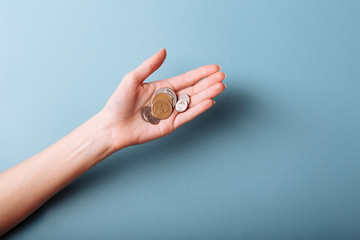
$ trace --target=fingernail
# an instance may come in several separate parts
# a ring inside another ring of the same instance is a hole
[[[226,85],[227,84],[223,83],[225,87],[226,90]]]
[[[213,99],[214,106],[216,103]]]
[[[219,72],[221,70],[221,66],[219,65],[218,65],[220,69],[219,68]]]
[[[158,50],[158,52],[165,51],[167,50],[164,48],[160,48],[162,49]]]

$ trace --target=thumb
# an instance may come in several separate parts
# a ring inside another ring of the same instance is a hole
[[[158,52],[148,59],[135,69],[129,73],[127,74],[126,79],[127,77],[129,82],[130,81],[137,84],[140,84],[149,76],[161,66],[164,61],[166,57],[166,52],[165,48],[160,49]]]

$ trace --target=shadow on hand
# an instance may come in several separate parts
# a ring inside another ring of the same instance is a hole
[[[243,123],[244,119],[248,117],[257,104],[254,98],[242,90],[233,88],[224,92],[215,99],[217,103],[209,110],[165,137],[139,146],[134,146],[117,152],[73,182],[50,199],[41,207],[29,217],[5,235],[7,237],[12,237],[29,227],[32,223],[40,220],[42,215],[60,202],[80,194],[93,186],[95,183],[100,185],[105,182],[110,181],[117,176],[141,165],[150,164],[162,164],[167,157],[179,151],[186,151],[190,148],[195,148],[202,144],[207,144],[202,140],[212,138],[216,139],[220,136],[232,131],[234,128],[239,129],[239,125]],[[153,152],[157,152],[157,158],[153,157]]]

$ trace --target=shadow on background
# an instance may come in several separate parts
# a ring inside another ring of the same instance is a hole
[[[227,89],[220,96],[216,97],[216,105],[189,123],[181,127],[166,137],[138,146],[134,146],[122,151],[117,152],[73,182],[50,199],[40,208],[20,224],[3,236],[6,237],[14,237],[22,231],[31,226],[32,222],[39,221],[46,211],[48,211],[60,202],[82,193],[95,184],[100,184],[103,182],[111,181],[113,177],[145,164],[161,164],[165,158],[179,151],[186,151],[192,147],[201,145],[204,139],[215,138],[222,134],[233,131],[234,128],[241,129],[241,125],[249,116],[254,109],[257,108],[257,102],[252,95],[240,89]],[[152,157],[155,151],[157,154],[157,158]],[[164,144],[166,144],[166,148],[163,148]]]

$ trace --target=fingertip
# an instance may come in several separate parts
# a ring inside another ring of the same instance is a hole
[[[206,109],[208,109],[214,105],[215,103],[215,101],[214,100],[210,98],[211,99],[207,99],[203,101],[204,104]]]
[[[224,83],[220,82],[216,84],[215,83],[217,90],[218,88],[219,93],[220,93],[225,90],[226,87]]]
[[[163,48],[158,51],[165,55],[166,58],[167,52],[165,48]]]
[[[148,59],[150,63],[152,68],[153,68],[150,74],[156,70],[162,65],[166,58],[166,53],[167,55],[165,48],[162,48],[152,57]]]
[[[160,66],[163,63],[166,57],[167,53],[165,49],[166,48],[162,48],[156,52],[153,56],[148,59],[148,60],[153,61],[159,61],[161,62]]]
[[[221,70],[221,66],[217,64],[214,64],[216,69],[216,72],[219,72]]]
[[[212,91],[212,97],[218,96],[220,94],[224,91],[226,87],[224,83],[220,82],[216,84],[215,83],[213,90],[212,89],[213,93]]]
[[[164,48],[160,49],[156,54],[157,56],[158,54],[161,60],[162,58],[162,61],[164,61],[167,55],[166,49]]]
[[[206,102],[204,111],[208,110],[209,109],[215,105],[216,104],[215,100],[211,99],[208,99],[203,102]]]
[[[212,74],[220,71],[221,68],[220,65],[215,64],[212,64],[205,66],[208,67],[209,70]]]
[[[219,72],[223,75],[222,76],[224,80],[226,78],[226,74],[224,72]]]
[[[220,80],[221,78],[221,81],[225,79],[226,78],[226,74],[223,72],[220,71],[216,73],[218,76]]]

